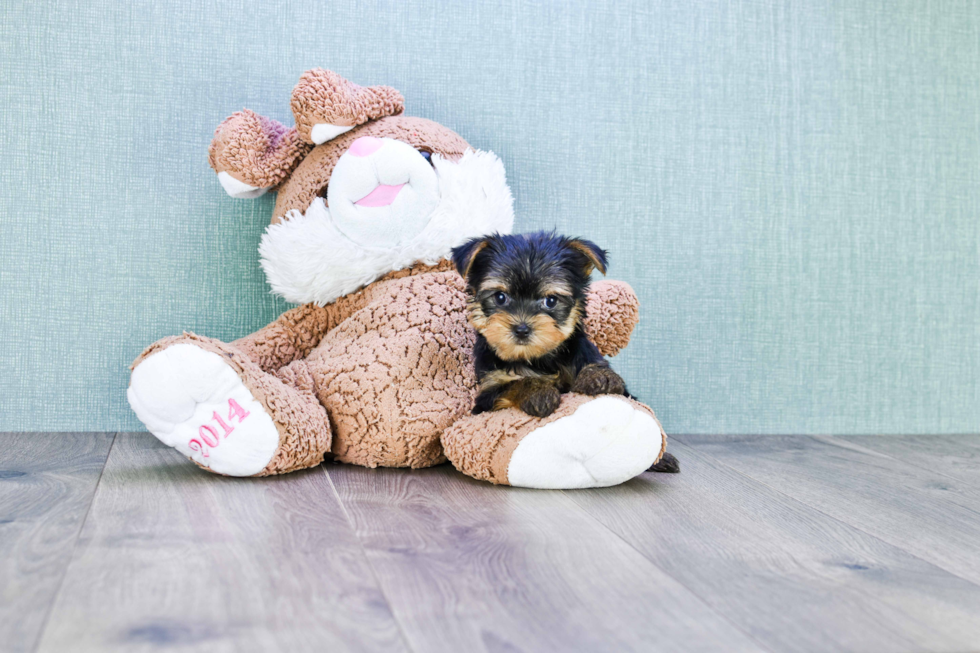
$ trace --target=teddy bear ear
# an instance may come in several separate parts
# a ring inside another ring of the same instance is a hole
[[[312,148],[299,137],[295,128],[288,128],[276,121],[246,109],[234,114],[220,124],[216,130],[209,149],[209,163],[218,174],[219,181],[231,197],[248,198],[257,197],[281,183]]]
[[[328,70],[318,68],[304,72],[292,93],[291,106],[299,135],[305,142],[319,145],[370,120],[400,114],[404,109],[404,97],[396,90],[386,86],[361,87]]]

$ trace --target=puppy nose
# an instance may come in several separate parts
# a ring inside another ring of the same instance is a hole
[[[351,155],[358,157],[365,157],[370,155],[379,149],[385,143],[379,138],[365,136],[357,139],[352,143],[348,150]]]
[[[527,324],[522,322],[513,328],[513,331],[516,336],[521,339],[527,338],[531,333],[531,328]]]

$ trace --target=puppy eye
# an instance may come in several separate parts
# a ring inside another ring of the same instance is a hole
[[[544,299],[544,304],[546,308],[551,309],[556,308],[558,301],[557,297],[553,296],[549,296]]]
[[[506,293],[500,292],[496,292],[493,297],[496,305],[500,306],[504,306],[508,301],[508,297]]]

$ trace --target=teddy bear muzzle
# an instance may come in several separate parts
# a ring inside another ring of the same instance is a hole
[[[436,169],[425,156],[408,144],[391,138],[362,137],[355,140],[337,162],[330,179],[326,196],[327,205],[335,225],[351,240],[363,246],[390,247],[410,240],[424,230],[440,200],[440,185]]]

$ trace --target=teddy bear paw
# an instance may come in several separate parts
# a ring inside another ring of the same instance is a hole
[[[237,373],[220,355],[186,343],[179,343],[148,356],[133,371],[127,397],[135,413],[153,435],[200,465],[217,473],[234,476],[250,476],[262,471],[268,464],[277,450],[280,440],[278,429],[261,402],[254,398]]]
[[[663,434],[658,424],[649,414],[636,408],[624,398],[607,395],[592,400],[580,406],[571,414],[544,425],[525,435],[511,455],[507,473],[510,485],[543,489],[569,489],[613,486],[624,482],[642,473],[656,461],[663,447]]]

